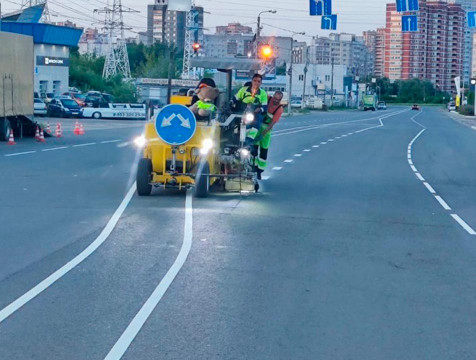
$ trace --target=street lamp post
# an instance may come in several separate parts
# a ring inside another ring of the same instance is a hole
[[[258,24],[257,28],[256,37],[256,42],[255,51],[256,57],[257,59],[259,55],[258,53],[260,37],[261,27],[261,15],[264,13],[268,13],[275,14],[278,12],[275,10],[266,10],[259,13],[258,16],[257,24]]]
[[[476,117],[476,78],[471,78],[471,83],[474,87],[474,114]]]
[[[289,84],[288,105],[288,114],[291,114],[291,108],[292,92],[293,72],[293,52],[294,40],[294,36],[299,35],[305,35],[305,32],[296,32],[292,34],[291,39],[291,45],[290,60],[290,64],[288,72],[290,79]]]

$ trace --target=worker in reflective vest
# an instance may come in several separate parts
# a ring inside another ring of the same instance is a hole
[[[254,158],[254,164],[258,175],[258,179],[261,179],[261,174],[266,168],[273,127],[278,123],[284,111],[283,107],[281,103],[284,94],[280,91],[276,91],[269,101],[267,108],[267,113],[257,135],[252,151],[252,155]]]

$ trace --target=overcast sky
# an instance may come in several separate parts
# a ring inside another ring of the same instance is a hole
[[[285,30],[292,30],[296,32],[306,32],[308,36],[320,35],[324,36],[330,32],[320,30],[320,21],[318,17],[312,17],[308,16],[309,0],[196,0],[197,5],[203,6],[209,14],[205,14],[205,27],[209,28],[209,32],[214,32],[214,27],[218,25],[224,25],[230,22],[239,22],[256,28],[257,15],[261,10],[276,9],[278,14],[262,14],[263,30],[264,35],[285,35],[290,33]],[[338,15],[338,32],[347,32],[360,34],[365,30],[372,30],[385,25],[385,4],[390,1],[380,0],[333,0],[333,12]],[[53,15],[52,21],[61,21],[68,18],[82,26],[101,26],[98,22],[103,19],[103,15],[94,14],[94,9],[105,8],[107,0],[48,0],[49,6]],[[147,4],[152,3],[152,0],[122,0],[123,5],[139,11],[141,13],[125,14],[125,22],[136,31],[145,31],[146,27]],[[22,0],[0,0],[4,13],[18,9]]]

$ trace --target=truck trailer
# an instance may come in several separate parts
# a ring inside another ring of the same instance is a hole
[[[34,47],[32,37],[6,32],[0,32],[0,137],[0,141],[7,141],[11,129],[17,137],[29,134],[34,126],[34,120],[33,116],[34,112],[34,59],[33,55]]]

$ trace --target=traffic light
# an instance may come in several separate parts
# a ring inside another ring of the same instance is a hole
[[[260,57],[265,60],[269,60],[274,54],[274,52],[271,46],[266,44],[267,45],[262,45],[260,49]]]
[[[196,43],[193,43],[192,47],[194,51],[195,54],[197,54],[201,47],[201,46],[198,42],[194,42]]]

